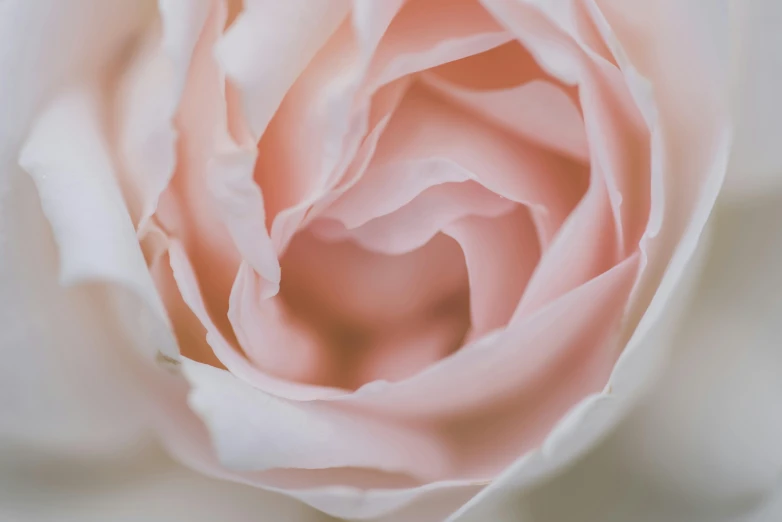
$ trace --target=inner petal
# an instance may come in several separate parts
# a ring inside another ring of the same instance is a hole
[[[371,97],[384,85],[411,74],[496,47],[508,41],[510,37],[475,0],[413,0],[406,2],[389,24],[388,15],[394,16],[398,2],[380,10],[364,9],[353,25],[346,20],[290,89],[259,143],[259,154],[255,177],[264,194],[272,239],[280,252],[305,219],[308,207],[328,193],[341,178],[368,129],[367,121]],[[374,14],[378,19],[364,20],[363,15]]]
[[[507,325],[520,301],[526,286],[539,260],[540,248],[534,225],[526,208],[517,205],[512,211],[496,217],[471,215],[454,222],[445,228],[444,232],[455,239],[463,249],[469,274],[472,328],[469,339],[475,339],[493,330]]]
[[[313,223],[313,231],[323,238],[335,240],[352,238],[369,250],[390,255],[407,253],[424,245],[446,226],[462,217],[471,215],[490,217],[495,217],[514,210],[517,204],[489,191],[477,183],[469,180],[461,183],[445,183],[433,186],[423,191],[413,200],[396,211],[373,219],[355,228],[348,229],[339,222],[328,220],[318,220]]]
[[[484,90],[499,90],[518,86],[537,79],[550,79],[527,50],[515,39],[495,48],[435,67],[429,72],[449,83],[459,85],[467,89],[475,91]]]
[[[433,363],[458,348],[469,326],[469,291],[464,257],[458,244],[451,238],[438,234],[422,247],[402,255],[383,255],[365,249],[352,241],[327,242],[308,231],[302,231],[293,238],[282,260],[282,280],[280,298],[290,314],[316,334],[322,353],[319,358],[329,370],[322,383],[347,388],[355,388],[370,379],[396,379],[407,376]]]
[[[215,157],[215,129],[223,118],[224,96],[224,80],[210,51],[223,28],[226,14],[218,5],[211,12],[194,50],[180,104],[174,119],[174,125],[179,134],[176,146],[177,164],[171,182],[161,196],[155,217],[169,236],[181,241],[194,266],[208,311],[222,332],[231,337],[231,327],[225,314],[231,286],[240,262],[240,255],[226,227],[220,217],[219,208],[207,184],[208,166]]]
[[[322,216],[340,221],[350,229],[379,216],[393,211],[408,203],[428,187],[448,182],[476,181],[493,192],[513,201],[527,205],[539,230],[540,239],[545,243],[551,238],[584,192],[587,176],[586,167],[561,156],[528,144],[509,133],[475,117],[442,99],[419,83],[413,86],[406,94],[379,143],[372,162],[363,177],[348,191],[323,212]]]

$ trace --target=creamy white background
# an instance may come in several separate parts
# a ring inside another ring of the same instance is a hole
[[[108,326],[103,312],[107,289],[96,285],[64,288],[59,285],[56,247],[30,178],[16,167],[18,148],[41,101],[68,77],[85,73],[122,45],[123,37],[152,6],[150,2],[111,0],[7,0],[0,3],[0,223],[0,456],[0,520],[281,520],[329,520],[325,516],[288,499],[246,487],[206,479],[172,462],[150,441],[131,381],[122,377],[121,362],[109,355],[128,341]],[[725,2],[692,1],[692,6],[712,18],[718,43],[720,31],[731,31],[724,66],[733,94],[737,131],[728,180],[712,225],[713,239],[693,307],[684,322],[669,369],[650,395],[599,447],[562,475],[527,492],[500,492],[465,513],[461,520],[556,521],[772,521],[782,519],[782,354],[778,341],[782,328],[782,106],[777,94],[782,86],[782,38],[775,29],[782,25],[782,6],[774,0],[733,1],[730,21],[719,13]]]

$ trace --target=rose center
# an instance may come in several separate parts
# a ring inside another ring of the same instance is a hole
[[[464,257],[458,244],[450,237],[438,234],[420,248],[400,255],[388,255],[370,251],[351,240],[326,240],[306,230],[294,237],[282,260],[282,279],[280,295],[285,307],[300,327],[313,332],[319,352],[320,370],[316,380],[321,383],[353,389],[374,379],[398,380],[413,374],[450,353],[459,347],[470,325],[468,280]]]

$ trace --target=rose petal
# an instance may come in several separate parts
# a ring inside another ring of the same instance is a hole
[[[499,24],[474,0],[409,0],[402,8],[389,26],[372,57],[364,88],[366,92],[372,92],[381,86],[404,76],[494,48],[510,40]]]
[[[288,277],[283,282],[282,294],[290,306],[306,317],[310,324],[336,323],[372,330],[395,328],[405,328],[408,322],[419,320],[437,308],[443,301],[466,289],[467,280],[465,266],[458,244],[450,238],[438,234],[423,247],[401,255],[385,255],[370,251],[351,241],[325,242],[307,231],[294,238],[282,263]]]
[[[577,348],[586,352],[584,346],[606,342],[606,336],[616,324],[615,320],[637,275],[638,259],[636,255],[551,303],[523,321],[513,323],[507,331],[499,331],[477,340],[411,378],[376,390],[371,386],[360,389],[347,400],[372,404],[409,416],[441,415],[471,411],[521,392],[534,383],[550,364]],[[494,376],[490,382],[476,382],[474,386],[464,386],[477,373]],[[561,326],[554,332],[550,327],[555,323]]]
[[[148,14],[140,3],[130,8],[112,2],[63,4],[46,2],[35,4],[8,3],[0,7],[6,49],[2,63],[3,75],[15,80],[3,84],[0,157],[3,191],[3,274],[5,295],[15,297],[3,318],[3,356],[7,363],[2,380],[9,407],[0,428],[5,439],[53,451],[87,455],[115,451],[143,435],[143,416],[133,384],[125,380],[114,356],[101,349],[110,344],[118,354],[131,346],[152,360],[161,353],[177,357],[176,345],[169,331],[165,312],[149,278],[117,181],[102,123],[104,106],[93,72],[113,55]],[[15,164],[19,145],[32,125],[18,161],[34,180],[41,202],[34,201],[35,190]],[[77,72],[85,75],[86,81],[58,94],[59,82]],[[82,283],[109,283],[109,289],[100,286],[82,287]],[[44,105],[42,95],[52,93],[50,102]],[[36,63],[40,67],[28,68],[26,63]],[[39,112],[31,126],[33,111]],[[95,385],[103,391],[96,396]],[[59,271],[59,286],[54,274]]]
[[[393,22],[386,18],[395,14],[391,6],[371,12],[379,18],[370,24],[373,31],[387,30],[383,36],[368,36],[369,27],[359,27],[361,38],[358,44],[377,45],[378,49],[357,46],[347,27],[340,28],[297,82],[291,88],[260,145],[260,153],[256,176],[265,194],[269,194],[270,216],[274,216],[271,235],[279,251],[283,250],[305,216],[307,208],[328,190],[330,181],[338,178],[346,159],[352,158],[365,131],[369,99],[378,88],[407,74],[505,43],[508,38],[473,1],[460,1],[445,11],[431,11],[428,2],[411,2],[405,5]],[[282,185],[275,173],[282,169],[289,173]],[[411,31],[411,26],[419,28],[430,19],[425,31]],[[306,155],[299,154],[300,147],[313,152]],[[374,55],[371,64],[364,61],[368,55]],[[362,23],[363,17],[353,19],[354,24]],[[301,128],[309,129],[302,135]]]
[[[245,263],[240,268],[232,290],[229,307],[229,318],[239,342],[248,358],[262,370],[289,380],[308,382],[317,382],[326,362],[323,358],[318,342],[313,333],[297,322],[293,321],[278,299],[263,299],[263,294],[259,287],[259,279]]]
[[[203,275],[207,269],[210,275],[201,282],[211,312],[224,330],[230,330],[225,314],[229,291],[241,257],[262,276],[264,283],[261,290],[264,295],[273,295],[278,289],[280,274],[279,264],[266,228],[263,197],[251,177],[256,154],[254,144],[249,136],[242,135],[238,114],[232,113],[224,78],[212,54],[212,48],[221,33],[227,14],[223,3],[215,2],[205,22],[205,27],[193,50],[192,60],[175,123],[180,132],[179,155],[176,174],[162,201],[158,217],[167,232],[183,239],[195,261],[197,271]]]
[[[225,316],[230,288],[241,258],[228,230],[220,217],[218,202],[209,189],[209,166],[215,155],[215,135],[219,124],[224,118],[225,106],[218,102],[223,97],[224,84],[212,56],[212,47],[223,26],[226,14],[224,4],[214,1],[202,33],[194,49],[186,83],[174,123],[179,133],[176,172],[160,200],[156,218],[166,234],[183,242],[200,277],[207,307],[220,327],[227,332],[230,327]]]
[[[308,64],[348,13],[349,2],[345,0],[293,0],[280,3],[261,0],[249,0],[244,3],[244,9],[218,43],[215,50],[219,61],[228,75],[241,91],[245,111],[256,142],[264,132],[287,92]]]
[[[593,171],[591,175],[590,186],[583,198],[559,229],[548,248],[543,254],[529,282],[523,298],[514,314],[514,318],[520,318],[559,296],[585,283],[616,264],[619,259],[617,248],[617,241],[607,188],[600,172]]]
[[[533,148],[443,102],[421,87],[414,87],[405,97],[381,139],[372,163],[363,177],[344,195],[323,212],[322,216],[338,220],[351,228],[403,206],[428,187],[442,183],[475,180],[504,197],[530,206],[534,216],[544,229],[543,237],[549,239],[580,195],[579,182],[583,173],[576,165],[545,151]]]
[[[189,402],[205,421],[209,428],[221,462],[229,468],[237,470],[264,470],[276,468],[297,468],[318,469],[340,467],[363,467],[416,475],[424,479],[442,474],[448,464],[441,448],[425,435],[417,434],[414,430],[386,425],[363,417],[359,418],[334,410],[275,398],[249,386],[226,371],[184,359],[184,371],[192,387]]]
[[[139,400],[140,390],[137,382],[126,372],[122,355],[129,353],[133,356],[167,346],[177,349],[171,338],[167,344],[160,342],[167,331],[162,318],[159,341],[142,322],[154,318],[149,310],[142,311],[143,321],[134,320],[139,308],[143,307],[138,298],[123,303],[124,298],[134,297],[129,292],[94,284],[63,286],[58,276],[57,244],[40,204],[33,180],[17,167],[8,164],[3,170],[0,225],[0,284],[2,288],[0,327],[0,353],[4,361],[0,368],[0,394],[3,404],[0,420],[0,452],[16,458],[22,448],[33,454],[27,456],[38,463],[44,455],[87,460],[112,456],[116,452],[136,446],[148,433],[147,411]],[[0,467],[11,482],[18,485],[19,467],[4,462]],[[138,347],[127,335],[126,328],[139,328]],[[80,198],[71,202],[76,209],[84,203]],[[61,196],[69,199],[73,194],[63,190]],[[47,171],[54,177],[64,172]],[[9,498],[0,501],[6,507]]]
[[[138,315],[139,320],[148,324],[141,329],[148,332],[154,328],[158,343],[144,347],[152,359],[159,353],[176,358],[179,352],[169,333],[166,312],[153,284],[118,186],[101,123],[102,119],[100,94],[95,84],[77,87],[60,95],[38,119],[20,154],[20,165],[32,175],[38,189],[44,212],[51,224],[60,250],[60,279],[65,286],[95,281],[108,281],[121,285],[139,296],[146,307]]]
[[[518,305],[525,287],[540,257],[540,244],[527,209],[518,208],[501,216],[490,218],[475,216],[466,217],[449,225],[444,231],[459,242],[464,252],[470,280],[471,334],[473,339],[506,325]]]
[[[206,338],[220,362],[235,376],[271,394],[296,400],[311,400],[341,394],[342,391],[323,387],[296,383],[271,376],[253,365],[221,331],[212,319],[208,311],[200,289],[199,283],[189,257],[180,242],[173,240],[169,247],[169,256],[174,278],[183,300],[200,321],[206,331]]]
[[[436,234],[449,224],[465,216],[495,217],[512,211],[517,205],[510,201],[490,192],[475,182],[469,180],[461,183],[446,183],[430,187],[422,192],[413,200],[392,213],[379,216],[353,229],[346,229],[338,223],[315,221],[311,226],[311,230],[322,237],[332,240],[352,238],[369,250],[390,255],[397,255],[409,252],[423,246]],[[333,224],[337,226],[323,226]]]
[[[663,17],[643,9],[652,5],[639,2],[614,2],[607,18],[629,52],[633,64],[652,81],[664,134],[655,126],[651,165],[657,165],[665,175],[665,198],[669,204],[662,230],[651,222],[647,234],[659,234],[668,238],[669,246],[654,253],[662,255],[670,247],[673,256],[656,291],[643,319],[618,361],[605,393],[585,400],[562,420],[539,452],[523,457],[448,520],[470,520],[482,503],[497,502],[505,492],[522,490],[584,451],[622,415],[639,390],[655,374],[665,353],[664,349],[676,323],[676,313],[669,314],[675,288],[686,293],[685,268],[693,268],[692,257],[724,176],[729,139],[719,106],[713,104],[708,85],[702,90],[681,89],[681,82],[686,77],[689,86],[698,85],[700,76],[690,68],[699,61],[683,55],[704,48],[693,44],[692,32],[686,36],[668,24],[680,19],[676,15]],[[641,13],[630,31],[625,24],[634,19],[630,12]],[[637,99],[648,99],[648,93],[635,91]],[[672,155],[671,150],[687,150],[687,155]],[[640,83],[627,82],[631,89],[639,89]],[[682,106],[689,115],[683,120]],[[659,278],[663,272],[651,270]],[[682,186],[686,180],[692,183],[688,186]]]
[[[145,41],[119,80],[117,99],[118,109],[118,150],[123,164],[122,173],[123,192],[129,202],[136,226],[144,236],[148,220],[156,210],[159,197],[174,174],[176,133],[172,121],[184,89],[192,56],[212,4],[210,0],[187,2],[179,0],[161,0],[159,6],[162,24],[153,26],[145,36]]]
[[[440,92],[450,100],[473,111],[482,117],[532,142],[581,161],[588,161],[589,155],[582,117],[577,106],[561,88],[546,80],[534,80],[517,87],[485,91],[473,91],[443,80],[433,75],[426,75],[424,79],[425,83]]]
[[[312,481],[298,480],[299,487],[282,487],[273,485],[274,479],[269,477],[275,471],[263,472],[240,472],[228,469],[219,463],[207,431],[202,422],[189,408],[184,407],[176,397],[184,395],[185,390],[179,389],[164,396],[175,399],[165,403],[167,407],[158,418],[159,427],[162,431],[169,452],[187,465],[209,476],[262,488],[298,499],[332,516],[353,519],[370,519],[387,515],[391,521],[396,513],[415,513],[419,511],[447,514],[452,512],[484,486],[469,480],[436,482],[420,486],[389,489],[380,487],[366,489],[366,475],[354,485],[332,485],[312,485]],[[330,475],[339,477],[342,470],[331,470]]]

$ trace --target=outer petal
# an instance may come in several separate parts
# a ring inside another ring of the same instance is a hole
[[[654,87],[661,125],[665,131],[664,141],[653,144],[653,160],[665,170],[667,206],[659,241],[664,241],[672,257],[655,289],[653,297],[640,322],[618,362],[604,392],[587,398],[564,417],[539,450],[523,457],[448,520],[478,520],[482,502],[496,502],[509,491],[528,488],[543,476],[564,465],[593,445],[624,412],[641,387],[648,383],[666,353],[669,340],[677,321],[677,310],[671,303],[681,302],[687,290],[685,268],[696,267],[691,260],[721,185],[727,162],[728,136],[716,98],[704,90],[696,100],[693,88],[699,83],[676,84],[672,80],[676,73],[687,72],[682,61],[690,53],[700,53],[701,33],[688,34],[685,41],[679,28],[670,26],[677,21],[675,3],[667,3],[668,12],[657,11],[657,5],[623,1],[611,3],[611,16],[606,16],[621,40],[612,39],[611,44],[618,50],[619,41],[626,46],[633,63],[649,76]],[[702,115],[695,128],[682,125],[681,104],[688,103],[687,110]],[[483,0],[497,14],[509,15],[514,3],[501,0]],[[544,49],[562,74],[567,74],[570,65],[552,49]],[[685,155],[672,153],[688,142],[693,145]],[[630,83],[634,95],[643,99],[645,93],[637,91],[637,84]],[[684,179],[692,180],[690,185],[673,189]],[[678,80],[692,80],[691,69],[686,77]],[[667,34],[670,38],[660,39],[659,34]],[[691,201],[681,199],[687,193]]]
[[[56,450],[90,453],[110,452],[138,437],[140,420],[133,402],[131,386],[122,376],[112,355],[105,350],[106,346],[121,347],[127,340],[101,314],[106,296],[100,288],[63,288],[57,282],[56,248],[37,200],[32,182],[17,166],[18,150],[41,103],[65,81],[77,74],[89,74],[115,54],[154,8],[149,2],[95,1],[75,1],[3,2],[0,6],[0,32],[3,36],[0,56],[0,138],[0,351],[4,360],[0,378],[0,401],[5,406],[0,426],[4,442],[13,442]]]
[[[714,222],[714,242],[706,253],[706,264],[695,297],[675,340],[676,354],[647,399],[626,419],[610,437],[574,467],[543,486],[518,496],[513,489],[476,509],[466,520],[516,521],[524,513],[536,522],[580,521],[585,522],[769,522],[782,518],[782,486],[779,482],[782,459],[779,443],[782,433],[779,411],[782,395],[778,369],[782,363],[777,341],[782,333],[778,319],[782,306],[782,278],[778,268],[782,259],[782,238],[777,227],[782,215],[782,201],[777,197],[760,206],[719,211]]]
[[[148,271],[126,208],[119,190],[101,126],[100,95],[94,86],[85,86],[63,92],[39,118],[20,155],[20,165],[31,174],[37,186],[43,209],[52,226],[60,256],[61,282],[66,285],[90,282],[111,282],[117,284],[138,295],[145,307],[137,315],[138,325],[131,326],[154,336],[158,342],[144,347],[150,359],[161,353],[166,357],[176,357],[178,352],[169,328],[165,310]]]
[[[210,0],[183,1],[179,0],[160,0],[159,6],[162,28],[155,24],[148,30],[143,43],[117,84],[118,140],[118,154],[123,163],[122,181],[123,192],[141,236],[147,232],[147,222],[156,209],[160,195],[168,184],[174,172],[176,132],[172,121],[184,89],[193,52],[210,10]]]
[[[4,175],[9,162],[15,162],[16,149],[20,146],[31,119],[44,99],[63,82],[78,74],[94,70],[104,64],[133,35],[152,13],[154,6],[150,0],[130,3],[120,0],[101,1],[97,0],[70,0],[66,2],[45,0],[36,2],[12,1],[0,3],[0,27],[3,42],[0,54],[0,71],[5,79],[0,86],[0,106],[3,116],[0,122],[0,158]]]
[[[89,456],[110,454],[136,442],[145,429],[144,417],[136,401],[134,383],[123,372],[121,363],[108,347],[118,351],[129,349],[128,341],[105,313],[107,294],[99,287],[63,287],[58,279],[57,248],[47,221],[41,210],[32,180],[19,169],[8,166],[1,171],[12,179],[2,179],[3,194],[0,198],[0,351],[3,362],[0,366],[0,450],[22,446],[50,453]]]
[[[440,474],[445,463],[442,449],[433,444],[427,435],[416,434],[414,430],[392,427],[337,411],[311,407],[306,404],[278,399],[253,388],[226,371],[185,359],[184,370],[193,388],[188,401],[209,426],[211,435],[222,463],[231,469],[262,471],[277,468],[295,468],[318,469],[349,467],[379,469],[386,471],[411,473],[423,477]],[[396,449],[384,453],[383,447]],[[398,446],[383,441],[392,439]]]

